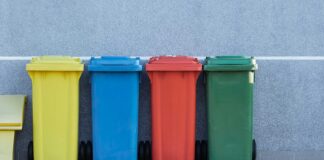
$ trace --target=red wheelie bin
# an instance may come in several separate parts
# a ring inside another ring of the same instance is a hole
[[[153,160],[195,160],[195,136],[196,114],[196,83],[199,75],[202,69],[202,66],[196,58],[183,56],[161,56],[151,58],[146,66],[146,70],[148,73],[151,83],[151,98],[152,120],[152,156]]]

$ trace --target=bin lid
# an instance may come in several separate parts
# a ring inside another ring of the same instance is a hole
[[[209,71],[241,71],[256,70],[257,68],[256,60],[252,57],[242,56],[216,56],[214,57],[207,57],[206,59],[206,63],[204,66],[204,70]]]
[[[24,109],[26,101],[26,96],[22,95],[0,95],[0,130],[21,130],[23,125]]]
[[[88,66],[88,70],[91,71],[141,71],[142,69],[142,65],[140,65],[140,58],[134,58],[123,56],[104,56],[100,57],[92,57]]]
[[[200,63],[199,62],[197,58],[186,56],[159,56],[155,57],[152,57],[146,65],[146,70],[149,71],[201,71],[202,69],[202,64]]]
[[[26,67],[26,70],[31,71],[83,71],[84,66],[81,62],[80,58],[77,58],[69,56],[41,56],[39,57],[34,57]]]

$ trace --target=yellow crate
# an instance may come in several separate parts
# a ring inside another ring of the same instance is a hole
[[[14,155],[13,153],[14,149],[15,131],[18,130],[22,130],[24,113],[24,108],[26,101],[26,96],[22,95],[0,95],[0,160],[12,160],[14,159]]]
[[[78,126],[79,104],[79,80],[83,70],[84,66],[79,58],[74,58],[66,56],[43,56],[41,57],[33,58],[31,63],[27,64],[26,68],[32,80],[33,110],[33,124],[34,158],[36,160],[77,160],[78,146]]]

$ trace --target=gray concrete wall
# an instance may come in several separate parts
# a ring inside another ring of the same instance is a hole
[[[81,56],[100,55],[126,55],[147,56],[161,54],[181,54],[202,56],[211,55],[228,55],[233,54],[261,56],[324,56],[324,1],[312,0],[216,0],[135,0],[124,1],[116,0],[97,0],[93,1],[71,0],[67,1],[59,0],[55,1],[39,0],[0,0],[0,56],[32,56],[48,54]],[[256,75],[254,119],[254,133],[259,149],[259,159],[283,160],[298,159],[310,160],[323,159],[324,141],[324,88],[323,81],[324,61],[290,61],[258,60],[259,68]],[[32,136],[31,113],[31,83],[24,68],[27,61],[0,61],[0,94],[27,94],[29,102],[26,111],[24,131],[17,133],[15,154],[17,160],[25,160],[27,144]],[[89,75],[85,72],[81,79],[80,96],[80,139],[91,139],[90,90],[88,82]],[[140,110],[140,140],[150,139],[150,132],[149,85],[147,77],[144,73],[141,89]],[[201,78],[198,83],[197,122],[197,139],[206,139],[206,114],[203,84]]]
[[[5,55],[67,54],[78,55],[120,54],[129,55],[177,54],[181,53],[191,55],[237,54],[256,55],[322,55],[324,50],[322,43],[324,36],[324,2],[319,0],[192,0],[130,0],[126,1],[118,0],[57,0],[53,1],[45,0],[0,0],[0,54]]]

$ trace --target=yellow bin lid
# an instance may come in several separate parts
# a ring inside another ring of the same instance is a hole
[[[26,96],[22,95],[0,95],[0,130],[21,130],[23,125],[24,109],[26,101]]]
[[[80,58],[77,58],[69,56],[42,56],[38,57],[33,57],[29,64],[27,64],[26,69],[28,71],[83,71],[84,67],[84,66],[81,62]]]

